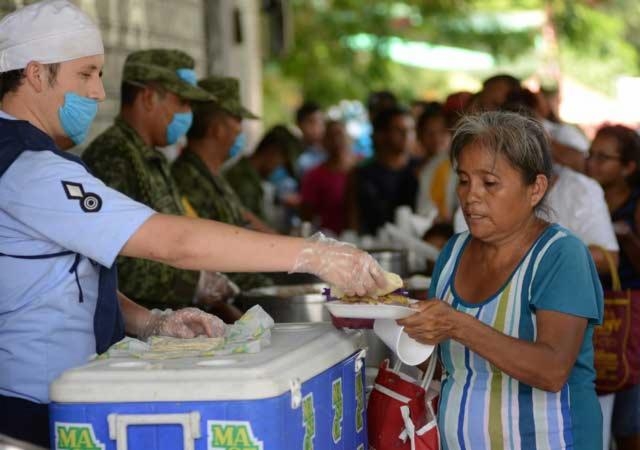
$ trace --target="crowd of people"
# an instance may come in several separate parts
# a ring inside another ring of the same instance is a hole
[[[297,112],[298,153],[283,152],[282,177],[291,186],[301,186],[286,207],[293,214],[337,235],[349,229],[373,237],[386,222],[393,222],[396,208],[407,205],[417,214],[427,216],[435,209],[437,219],[422,238],[444,250],[434,269],[430,297],[445,300],[452,308],[443,312],[429,309],[444,308],[443,302],[423,305],[427,312],[404,321],[413,336],[431,343],[443,342],[441,357],[449,384],[443,384],[445,398],[465,399],[466,403],[442,404],[441,425],[448,448],[458,448],[460,437],[492,447],[501,437],[483,434],[483,428],[458,420],[472,411],[487,411],[485,393],[479,392],[476,407],[468,397],[476,385],[491,386],[487,376],[498,368],[514,390],[526,385],[528,402],[544,391],[560,392],[556,400],[547,396],[546,402],[557,402],[558,410],[519,409],[521,415],[534,416],[541,422],[517,437],[530,442],[520,448],[532,448],[536,439],[577,448],[608,448],[613,441],[618,449],[640,449],[640,386],[609,395],[584,394],[585,387],[594,384],[592,329],[603,320],[602,288],[612,289],[612,266],[619,273],[623,289],[638,289],[640,275],[640,135],[630,126],[604,123],[591,141],[578,126],[560,121],[557,89],[529,90],[512,75],[499,74],[486,79],[479,93],[455,92],[441,102],[414,101],[410,108],[402,105],[391,91],[373,92],[368,100],[372,153],[368,159],[354,149],[354,138],[347,134],[345,124],[332,118],[323,122],[320,107],[307,101]],[[499,324],[494,305],[485,319],[477,309],[495,301],[509,310],[525,301],[529,304],[529,316],[503,317]],[[494,414],[505,411],[512,396],[503,390],[496,401],[503,402]],[[450,313],[455,310],[477,315],[478,325]],[[510,293],[511,284],[520,277],[533,284]],[[518,173],[526,188],[540,193],[536,199],[516,186]],[[428,328],[442,313],[447,331]],[[557,387],[546,384],[556,369],[562,369]],[[480,362],[470,368],[463,359],[472,353]],[[479,146],[490,153],[473,156],[469,148]],[[474,386],[455,383],[470,377],[476,380]],[[539,431],[549,425],[553,415],[555,431]],[[570,406],[561,400],[562,392],[573,400]],[[524,339],[525,344],[506,339],[505,335]],[[566,237],[562,243],[548,249],[549,243]],[[482,323],[501,332],[493,336]],[[573,430],[559,438],[560,430]],[[518,428],[517,420],[508,426]]]
[[[242,104],[238,78],[212,75],[197,80],[192,56],[175,48],[131,52],[123,64],[119,113],[110,127],[87,145],[81,160],[60,151],[83,142],[104,92],[100,78],[105,56],[99,32],[86,15],[65,0],[54,0],[25,7],[0,22],[0,78],[2,141],[0,145],[0,317],[4,320],[0,333],[0,432],[40,443],[48,441],[47,384],[63,370],[83,362],[127,333],[138,336],[214,334],[219,319],[232,323],[242,313],[227,301],[240,291],[273,283],[271,271],[310,272],[350,292],[365,293],[384,283],[380,266],[364,252],[322,236],[309,241],[287,237],[303,221],[333,237],[350,230],[374,237],[403,205],[419,215],[437,217],[423,238],[442,250],[433,270],[430,297],[442,300],[421,302],[417,313],[402,322],[408,334],[423,342],[440,344],[439,356],[444,374],[439,419],[444,448],[465,448],[469,442],[483,447],[609,449],[610,432],[619,450],[640,449],[640,385],[616,394],[595,396],[592,333],[603,318],[603,290],[611,287],[611,257],[626,289],[640,289],[640,135],[631,127],[605,123],[591,141],[578,127],[560,120],[557,90],[530,91],[513,75],[499,74],[485,80],[479,92],[455,92],[441,101],[414,101],[407,107],[390,91],[374,91],[366,101],[370,124],[368,136],[352,136],[340,117],[329,117],[317,103],[305,101],[295,113],[295,126],[278,125],[267,130],[252,150],[246,150],[242,121],[260,118]],[[171,163],[157,148],[175,144],[185,137],[187,144]],[[51,359],[63,347],[68,358]],[[44,35],[38,20],[55,32]],[[78,48],[67,45],[69,38],[83,43]],[[62,326],[71,317],[75,327]]]
[[[393,222],[396,208],[409,205],[416,214],[428,215],[435,208],[438,219],[423,238],[444,249],[434,271],[430,297],[445,300],[452,308],[446,309],[443,302],[423,304],[426,312],[404,321],[408,331],[417,339],[442,344],[440,357],[447,375],[443,393],[452,403],[441,404],[440,425],[448,448],[460,448],[462,442],[483,442],[491,449],[499,439],[516,439],[512,434],[490,435],[476,422],[494,421],[502,411],[501,434],[505,429],[504,414],[513,395],[492,387],[491,397],[502,406],[485,416],[491,403],[484,390],[471,394],[479,386],[489,387],[496,368],[512,383],[510,389],[528,390],[524,398],[534,402],[540,391],[564,392],[572,399],[570,407],[547,396],[546,401],[557,404],[558,410],[519,407],[520,414],[541,420],[517,434],[523,448],[536,448],[533,440],[547,439],[552,448],[608,448],[613,440],[618,449],[640,449],[640,385],[609,395],[584,394],[584,387],[594,384],[592,328],[603,320],[602,289],[612,289],[611,259],[625,289],[638,289],[640,277],[640,135],[630,126],[604,123],[591,141],[578,126],[560,121],[558,91],[546,88],[534,93],[512,75],[498,74],[485,80],[479,93],[455,92],[441,102],[414,101],[410,108],[403,107],[389,90],[373,93],[368,102],[372,131],[372,157],[359,161],[356,152],[341,151],[338,159],[333,144],[325,144],[324,162],[318,158],[320,143],[343,142],[344,129],[333,123],[308,151],[319,165],[301,177],[303,187],[299,210],[303,217],[337,233],[349,228],[365,235],[374,235],[387,222]],[[500,318],[494,314],[497,307],[512,309],[523,302],[529,303],[529,315]],[[535,200],[516,185],[518,172],[527,187],[544,193]],[[543,384],[560,367],[563,382],[554,387]],[[511,284],[519,278],[530,284],[510,293]],[[547,250],[548,243],[568,235],[570,239]],[[476,315],[476,324],[450,311]],[[434,317],[443,321],[441,329],[432,329]],[[471,354],[478,359],[470,366],[465,361]],[[559,438],[559,432],[572,427],[573,432]],[[505,335],[524,339],[526,343],[505,339]],[[474,147],[486,150],[472,157]],[[485,318],[480,308],[498,303],[488,308]],[[480,324],[486,324],[502,333],[495,333]],[[541,176],[545,179],[544,188],[537,185]],[[518,429],[518,418],[508,429]],[[463,383],[473,378],[473,386]],[[540,278],[537,282],[528,271]]]

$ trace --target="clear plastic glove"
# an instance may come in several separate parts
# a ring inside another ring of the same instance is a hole
[[[214,303],[223,302],[237,295],[240,291],[237,285],[230,280],[223,274],[219,272],[214,272],[202,271],[198,283],[196,290],[196,304],[209,306]]]
[[[170,309],[163,311],[156,309],[152,310],[150,315],[147,321],[138,334],[138,339],[145,340],[149,337],[154,335],[175,337],[180,338],[193,338],[201,335],[205,335],[209,337],[219,337],[224,335],[226,327],[223,321],[217,317],[195,308],[190,307],[174,311]]]
[[[347,295],[354,295],[363,296],[369,294],[373,294],[381,288],[385,288],[387,284],[383,270],[372,256],[358,249],[353,245],[328,238],[321,233],[317,233],[306,240],[306,244],[298,255],[290,273],[305,272],[314,274],[339,289]]]

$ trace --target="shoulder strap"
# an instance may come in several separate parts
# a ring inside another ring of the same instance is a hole
[[[15,161],[25,150],[34,151],[51,151],[59,156],[82,165],[86,168],[80,158],[75,155],[65,152],[60,151],[51,137],[33,125],[26,121],[0,118],[0,177],[4,174]]]
[[[598,245],[591,245],[590,247],[596,248],[602,252],[606,259],[610,269],[610,275],[612,283],[612,287],[613,291],[621,291],[621,283],[618,271],[613,257],[609,251],[603,247]]]

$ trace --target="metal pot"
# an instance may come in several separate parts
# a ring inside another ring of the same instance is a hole
[[[318,283],[312,284],[275,286],[254,289],[242,293],[235,299],[234,304],[243,310],[247,310],[258,303],[267,313],[272,316],[275,322],[319,322],[330,321],[328,310],[324,307],[325,299],[321,292],[327,285]]]
[[[404,249],[395,249],[389,248],[387,249],[370,249],[366,251],[373,256],[383,269],[389,272],[395,273],[404,278],[409,275],[408,260],[408,252]]]

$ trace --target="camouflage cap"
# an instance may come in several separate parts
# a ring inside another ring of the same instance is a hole
[[[183,51],[172,49],[152,49],[133,52],[125,59],[122,82],[155,82],[184,99],[194,101],[209,101],[216,100],[215,96],[197,86],[197,80],[194,70],[195,63],[193,58]]]
[[[218,99],[214,102],[223,109],[233,115],[241,118],[258,119],[259,117],[250,111],[241,104],[240,97],[240,87],[238,79],[231,77],[212,76],[199,80],[198,85],[209,93]]]

